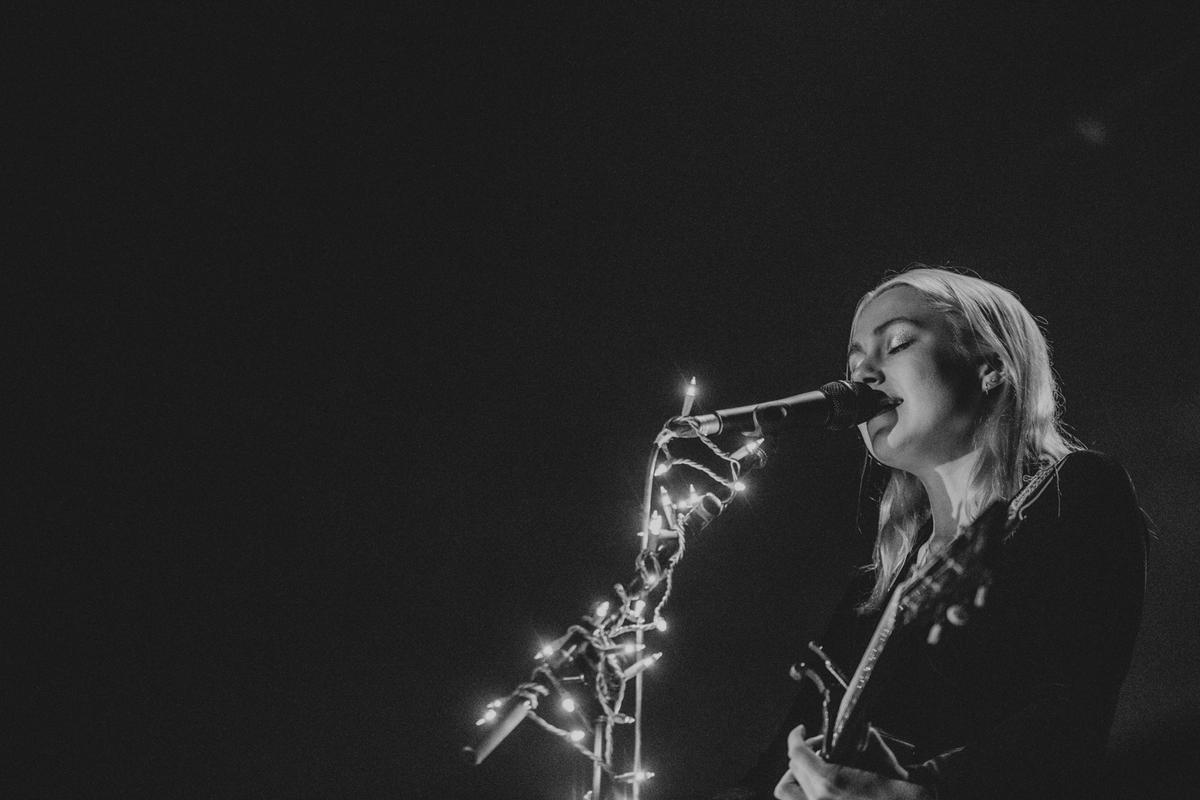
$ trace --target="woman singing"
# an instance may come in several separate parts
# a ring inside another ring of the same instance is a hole
[[[792,728],[774,763],[774,796],[783,800],[838,798],[1048,798],[1099,797],[1094,785],[1138,627],[1144,588],[1146,526],[1128,476],[1119,464],[1072,441],[1061,429],[1047,342],[1032,316],[1012,293],[987,281],[947,270],[919,267],[891,277],[861,299],[853,317],[847,369],[850,376],[902,402],[859,427],[874,470],[885,470],[872,567],[855,582],[831,624],[825,650],[844,668],[854,668],[894,587],[938,553],[995,500],[1020,502],[1023,521],[1003,542],[989,603],[963,627],[953,629],[934,647],[921,635],[890,641],[892,670],[867,717],[886,737],[873,736],[870,764],[832,764],[821,759],[810,704],[799,703],[792,720],[809,722]]]

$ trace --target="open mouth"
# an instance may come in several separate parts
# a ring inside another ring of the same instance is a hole
[[[903,403],[902,399],[889,395],[888,397],[891,402],[882,404],[880,410],[867,422],[867,434],[873,437],[883,429],[891,427],[898,421],[897,407]]]
[[[904,402],[902,398],[896,397],[891,395],[887,395],[887,401],[882,403],[881,404],[879,410],[874,417],[877,417],[891,411],[893,411]]]

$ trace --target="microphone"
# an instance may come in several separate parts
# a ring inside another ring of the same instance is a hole
[[[676,438],[693,438],[697,436],[711,436],[730,431],[750,434],[771,433],[796,424],[820,425],[832,430],[842,430],[866,421],[901,402],[860,382],[841,380],[827,383],[818,390],[757,404],[719,410],[709,414],[676,417],[669,419],[665,426]]]

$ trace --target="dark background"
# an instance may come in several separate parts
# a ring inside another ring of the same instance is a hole
[[[645,459],[661,422],[678,412],[684,380],[698,376],[698,411],[790,395],[839,377],[853,303],[888,272],[915,261],[964,267],[1014,290],[1048,326],[1074,432],[1127,465],[1155,527],[1145,622],[1113,732],[1113,796],[1168,797],[1197,783],[1200,547],[1193,529],[1200,464],[1195,259],[1198,241],[1197,14],[1190,4],[775,3],[389,6],[352,12],[297,4],[42,10],[15,19],[11,177],[32,179],[15,204],[11,327],[13,440],[35,441],[11,482],[18,556],[9,560],[11,706],[29,720],[11,740],[11,797],[580,797],[587,764],[528,723],[472,771],[456,758],[484,704],[528,677],[534,651],[630,575]],[[800,430],[782,438],[745,498],[695,541],[678,574],[661,661],[647,680],[646,764],[658,774],[646,798],[685,797],[732,783],[767,742],[792,691],[785,667],[819,630],[867,542],[852,530],[861,448],[853,435]]]

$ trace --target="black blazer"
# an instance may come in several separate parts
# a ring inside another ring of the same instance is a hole
[[[1101,453],[1083,450],[1065,457],[1027,506],[1024,521],[1005,544],[987,607],[962,628],[948,628],[936,647],[927,645],[922,631],[888,643],[890,664],[882,696],[867,715],[873,724],[914,747],[907,764],[911,779],[936,789],[939,800],[965,800],[1096,797],[1095,777],[1112,723],[1118,692],[1128,669],[1141,614],[1145,584],[1147,528],[1131,482],[1124,468]],[[833,616],[822,645],[847,674],[853,671],[880,616],[854,611],[869,592],[874,576],[863,573],[853,583]],[[768,798],[787,767],[785,736],[797,723],[819,732],[819,709],[815,692],[802,691],[774,741],[732,796]]]

